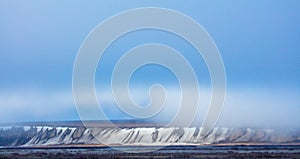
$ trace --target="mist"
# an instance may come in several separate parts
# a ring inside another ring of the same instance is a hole
[[[216,126],[221,127],[250,127],[273,128],[299,128],[300,124],[299,111],[300,113],[299,98],[300,92],[296,89],[278,88],[244,87],[227,89],[226,97],[221,115]],[[80,120],[73,100],[71,90],[61,90],[45,92],[34,90],[16,90],[9,92],[0,92],[0,119],[1,123],[10,122],[39,121],[45,121]],[[170,86],[166,87],[167,97],[164,107],[161,112],[151,118],[151,121],[165,123],[173,119],[178,110],[180,101],[180,90],[175,87]],[[115,102],[109,89],[96,90],[100,106],[109,120],[119,120],[136,119],[121,111]],[[200,126],[206,114],[210,102],[211,92],[210,88],[200,88],[200,100],[197,115],[194,119],[193,126]],[[137,87],[130,90],[131,96],[135,103],[142,107],[148,104],[151,100],[148,94],[148,88]],[[189,109],[189,105],[184,105],[184,109]],[[190,117],[188,113],[185,117]]]

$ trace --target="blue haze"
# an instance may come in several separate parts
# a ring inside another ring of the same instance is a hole
[[[25,1],[0,1],[0,122],[36,121],[41,120],[79,120],[72,98],[72,70],[77,51],[87,35],[95,26],[104,20],[122,11],[139,7],[160,7],[173,9],[181,12],[193,18],[206,29],[214,40],[223,58],[227,74],[228,98],[224,108],[223,123],[229,123],[236,126],[235,121],[245,121],[239,124],[256,125],[261,119],[264,125],[277,125],[300,126],[300,117],[300,69],[300,1],[284,0],[271,1],[267,0],[225,1],[164,1],[75,1],[37,1],[33,0]],[[114,64],[124,52],[136,45],[151,42],[167,44],[177,49],[191,62],[197,73],[201,86],[206,87],[210,85],[209,75],[204,62],[192,47],[182,39],[171,34],[155,30],[145,30],[131,33],[119,39],[107,49],[104,56],[97,69],[96,78],[97,89],[101,90],[109,86],[110,76]],[[170,87],[176,86],[177,80],[168,70],[154,66],[147,66],[135,73],[131,82],[131,86],[148,86],[152,83],[159,82]],[[108,117],[115,119],[125,119],[125,115],[115,108],[106,108]],[[250,115],[244,118],[243,113]],[[109,102],[104,104],[115,106]]]

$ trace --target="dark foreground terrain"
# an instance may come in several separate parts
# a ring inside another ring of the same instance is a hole
[[[143,153],[130,153],[122,152],[127,150],[146,151],[150,151],[156,147],[147,146],[139,147],[129,146],[119,147],[119,150],[109,147],[89,147],[56,148],[10,148],[0,149],[0,158],[300,158],[300,146],[292,145],[271,145],[262,145],[258,146],[171,146],[165,147],[156,151]]]

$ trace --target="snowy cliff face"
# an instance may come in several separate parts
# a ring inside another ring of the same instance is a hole
[[[201,135],[202,128],[195,127],[189,128],[181,128],[177,127],[165,128],[156,128],[152,127],[138,128],[91,128],[87,129],[83,127],[62,127],[30,126],[24,126],[20,127],[0,127],[0,146],[39,146],[85,144],[102,144],[96,139],[99,139],[105,143],[116,145],[181,145],[194,144],[198,145],[207,144],[218,144],[222,143],[226,144],[235,143],[281,144],[284,143],[295,143],[300,144],[300,130],[288,130],[284,132],[278,130],[268,129],[235,128],[215,128],[206,136]]]

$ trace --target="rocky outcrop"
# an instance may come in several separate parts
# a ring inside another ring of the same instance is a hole
[[[280,144],[300,144],[300,130],[253,129],[249,128],[214,128],[208,135],[204,136],[201,135],[204,130],[203,128],[195,127],[188,128],[176,127],[170,127],[166,128],[162,127],[147,127],[125,128],[107,128],[103,127],[87,128],[81,126],[75,127],[60,127],[38,126],[15,126],[13,127],[0,127],[0,146],[4,147],[27,146],[48,146],[52,145],[93,144],[129,145],[167,145],[171,144],[176,145],[185,145],[189,144],[193,145],[214,144]]]

